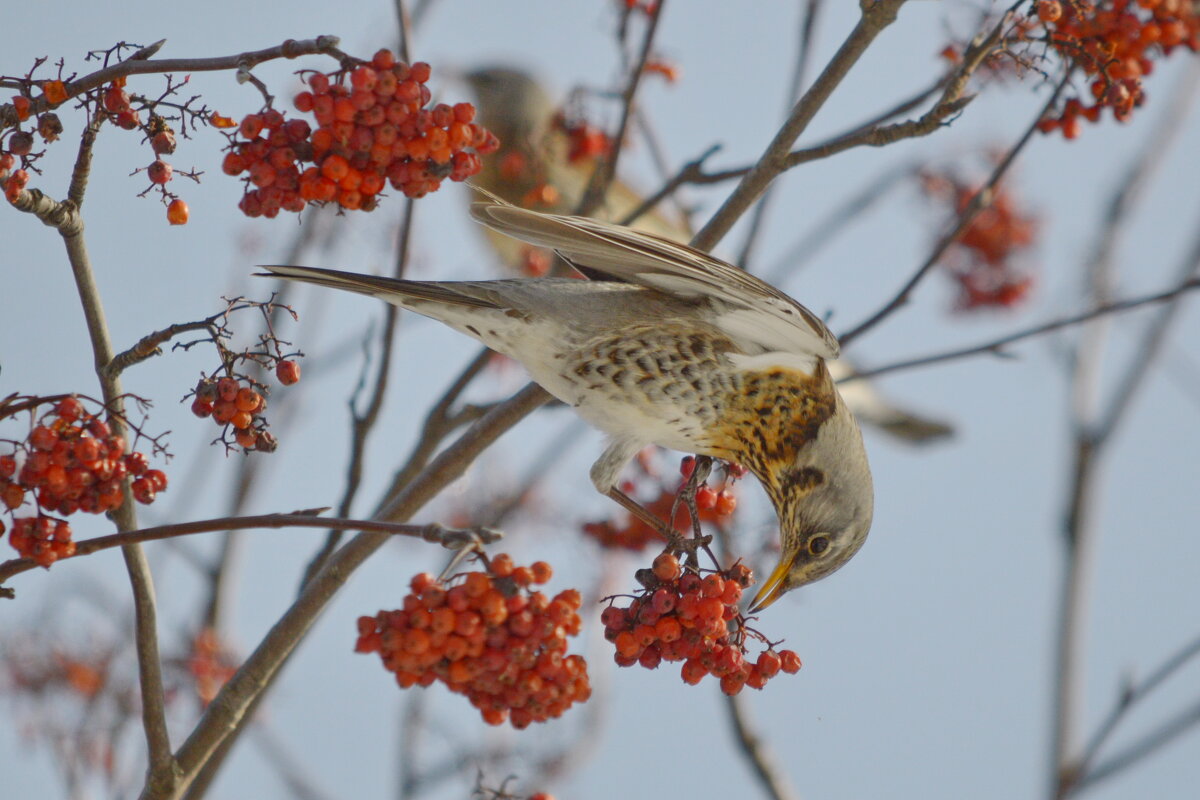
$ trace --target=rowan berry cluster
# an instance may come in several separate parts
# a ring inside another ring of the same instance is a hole
[[[247,190],[239,206],[245,215],[274,217],[282,210],[300,212],[306,205],[335,202],[343,209],[372,211],[387,184],[413,199],[437,190],[445,178],[460,182],[480,172],[480,156],[496,151],[500,143],[493,134],[474,122],[475,108],[469,103],[426,105],[431,101],[430,66],[422,61],[407,65],[386,49],[378,51],[369,63],[329,73],[314,72],[308,76],[308,88],[293,99],[296,110],[313,115],[317,124],[315,132],[305,120],[290,119],[273,109],[244,117],[222,168],[229,175],[247,174]]]
[[[75,554],[70,523],[46,514],[69,516],[77,511],[99,514],[121,507],[124,499],[122,484],[129,477],[134,498],[145,505],[153,502],[157,494],[167,488],[167,476],[159,469],[150,469],[147,455],[137,451],[126,453],[125,437],[112,433],[109,424],[87,411],[80,398],[67,395],[39,418],[24,441],[12,442],[13,451],[0,456],[0,500],[11,514],[24,504],[28,495],[37,505],[39,516],[14,518],[9,541],[21,556],[31,558],[44,567]]]
[[[1033,215],[1021,213],[1012,194],[1001,185],[993,190],[992,202],[976,215],[947,253],[945,265],[959,288],[956,307],[964,311],[990,307],[1014,307],[1026,298],[1033,286],[1033,275],[1019,263],[1020,256],[1034,245],[1038,230],[1037,220]],[[936,202],[951,209],[953,214],[962,214],[980,189],[946,173],[927,171],[919,175],[923,191]]]
[[[612,141],[604,131],[583,119],[569,117],[562,112],[554,117],[554,126],[568,137],[567,161],[572,164],[605,156],[612,150]]]
[[[264,303],[243,298],[226,299],[227,309],[192,325],[208,331],[204,337],[175,346],[187,349],[198,344],[210,342],[216,347],[221,363],[213,375],[202,375],[195,387],[183,397],[184,401],[191,400],[191,412],[200,419],[211,417],[223,432],[214,442],[223,442],[228,449],[238,445],[245,451],[274,452],[278,445],[277,439],[269,432],[266,418],[268,387],[243,371],[249,363],[264,371],[273,371],[277,380],[286,387],[300,381],[301,369],[295,357],[303,354],[285,350],[290,344],[275,335],[273,317],[281,311],[297,318],[290,307],[276,303],[273,297]],[[233,336],[229,320],[232,313],[255,308],[262,316],[265,331],[259,334],[257,347],[237,351],[228,346]]]
[[[665,521],[672,518],[673,529],[680,533],[691,531],[691,522],[686,503],[679,496],[695,468],[695,457],[687,456],[681,460],[680,471],[684,483],[670,486],[656,479],[655,469],[647,460],[639,458],[636,462],[645,478],[654,480],[656,495],[652,500],[643,503],[643,507],[656,517]],[[652,542],[663,542],[660,532],[638,517],[631,517],[619,525],[610,520],[587,522],[582,527],[584,534],[595,539],[604,547],[642,551]],[[695,500],[700,522],[724,524],[737,507],[737,497],[732,487],[735,481],[746,473],[745,468],[735,464],[724,464],[724,479],[715,488],[703,482],[696,490]],[[621,488],[627,494],[634,495],[636,487],[632,481],[623,484]]]
[[[191,640],[191,649],[185,660],[186,670],[194,682],[195,688],[202,705],[207,706],[236,671],[236,665],[229,651],[223,644],[215,629],[206,626]]]
[[[1190,0],[1116,0],[1095,4],[1086,0],[1036,0],[1033,14],[1046,30],[1048,41],[1062,57],[1090,77],[1090,101],[1069,98],[1056,116],[1048,116],[1038,124],[1045,133],[1061,130],[1065,138],[1074,139],[1080,134],[1081,120],[1098,121],[1104,108],[1111,108],[1115,118],[1124,121],[1145,99],[1140,80],[1153,72],[1154,60],[1182,47],[1196,52],[1200,47],[1200,9]]]
[[[737,695],[745,685],[759,690],[780,671],[794,673],[801,667],[799,658],[791,649],[778,651],[763,637],[748,626],[738,607],[744,589],[753,584],[752,570],[739,563],[727,570],[712,571],[702,575],[691,567],[685,568],[674,553],[667,551],[655,558],[652,569],[638,572],[644,587],[626,608],[611,604],[601,615],[606,639],[614,643],[616,664],[623,667],[639,664],[648,669],[656,669],[662,661],[683,662],[681,677],[687,684],[698,684],[707,674],[718,678],[723,693]],[[750,637],[767,643],[767,647],[751,662],[745,645]]]
[[[377,653],[402,688],[442,681],[451,691],[465,695],[489,724],[498,725],[507,720],[517,729],[561,715],[573,703],[587,701],[591,691],[584,658],[578,655],[566,655],[567,637],[579,634],[581,595],[576,589],[564,590],[552,598],[529,587],[546,583],[553,572],[548,564],[538,561],[529,566],[515,566],[512,558],[503,553],[489,560],[486,571],[468,571],[443,584],[428,572],[415,575],[401,609],[359,617],[356,652]]]

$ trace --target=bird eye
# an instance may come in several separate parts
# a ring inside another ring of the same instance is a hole
[[[820,555],[829,549],[829,541],[827,537],[823,536],[817,536],[809,541],[808,548],[811,554],[816,555]]]

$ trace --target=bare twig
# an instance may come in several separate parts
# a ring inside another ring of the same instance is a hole
[[[1099,753],[1119,724],[1138,703],[1143,700],[1192,659],[1200,655],[1200,636],[1189,642],[1170,656],[1139,683],[1124,686],[1118,693],[1118,697],[1112,708],[1097,729],[1081,755],[1078,767],[1079,778],[1074,788],[1075,792],[1097,779],[1095,775],[1101,769],[1092,767]],[[1108,759],[1107,764],[1119,763],[1118,756]],[[1136,746],[1130,746],[1125,752],[1133,751]],[[1148,735],[1143,741],[1152,738]]]
[[[875,368],[861,370],[845,378],[842,382],[864,379],[909,369],[937,364],[983,354],[1004,355],[1004,348],[1016,342],[1066,328],[1073,327],[1096,318],[1174,300],[1186,293],[1200,287],[1200,279],[1189,279],[1165,291],[1118,301],[1102,305],[1083,312],[1043,323],[976,345],[896,362]]]
[[[1101,411],[1100,365],[1105,361],[1106,328],[1093,324],[1082,329],[1072,366],[1073,468],[1064,524],[1066,565],[1058,614],[1052,712],[1053,752],[1051,791],[1055,799],[1069,795],[1082,777],[1081,751],[1078,743],[1084,698],[1083,675],[1085,671],[1087,616],[1096,561],[1095,493],[1100,459],[1135,392],[1145,383],[1149,365],[1159,354],[1178,299],[1163,309],[1144,337],[1123,377],[1116,384],[1119,388],[1107,411]],[[1115,283],[1114,260],[1106,249],[1095,252],[1088,266],[1090,294],[1104,301]],[[1134,168],[1150,172],[1162,157],[1149,151],[1164,150],[1174,134],[1163,128],[1176,125],[1169,111],[1145,149],[1133,160]],[[1115,225],[1126,219],[1132,202],[1141,192],[1120,186],[1108,208],[1107,220]],[[1178,273],[1192,276],[1200,265],[1200,236]],[[1111,232],[1105,240],[1112,247],[1119,237]]]
[[[811,54],[811,44],[818,16],[822,7],[821,0],[807,0],[801,13],[795,62],[787,94],[787,103],[784,111],[790,110],[795,104],[804,85]],[[774,192],[775,183],[771,183],[756,202],[751,212],[748,228],[742,248],[736,261],[744,270],[751,270],[750,261],[755,246],[758,241],[768,207]]]
[[[589,216],[601,203],[616,174],[617,165],[633,114],[635,96],[643,75],[666,0],[658,0],[648,17],[646,29],[637,59],[631,67],[626,86],[622,94],[622,111],[618,126],[612,137],[611,150],[600,159],[575,212],[582,216]]]
[[[1200,700],[1165,720],[1159,725],[1101,763],[1076,782],[1070,789],[1075,792],[1091,786],[1124,771],[1142,759],[1156,752],[1179,736],[1200,724]]]
[[[1068,83],[1072,73],[1068,70],[1041,111],[1036,116],[1027,129],[997,165],[987,180],[959,215],[955,222],[936,244],[931,253],[903,287],[881,308],[867,319],[838,338],[845,346],[880,323],[891,314],[907,303],[915,288],[940,260],[946,251],[963,233],[982,210],[989,206],[993,198],[994,189],[1037,130],[1037,123],[1056,103],[1059,96]]]
[[[905,0],[864,0],[860,20],[829,63],[797,104],[788,119],[770,143],[758,161],[718,211],[691,241],[692,246],[709,251],[728,231],[778,174],[786,169],[786,157],[792,146],[828,98],[880,32],[894,22]]]
[[[348,530],[370,531],[384,534],[414,537],[455,549],[467,542],[491,543],[502,537],[498,532],[489,528],[451,529],[438,524],[414,525],[336,517],[316,516],[323,508],[310,511],[218,518],[144,528],[83,540],[76,543],[75,558],[110,548],[195,534],[229,530],[300,527],[307,528],[326,528],[335,526]],[[12,576],[35,568],[37,564],[30,558],[19,558],[0,563],[0,583]]]
[[[463,423],[473,421],[474,412],[462,413],[451,413],[451,409],[471,382],[486,366],[492,356],[492,350],[483,348],[452,383],[427,415],[420,437],[404,465],[398,470],[377,508],[384,506],[402,491],[425,467],[444,438]]]
[[[384,322],[380,336],[380,348],[372,392],[365,411],[360,414],[355,407],[356,396],[352,396],[349,401],[351,421],[351,450],[347,473],[346,485],[338,507],[338,516],[345,516],[349,514],[361,483],[368,439],[378,420],[383,404],[389,380],[399,309],[394,305],[385,303]],[[415,205],[411,199],[405,200],[393,277],[402,278],[407,266]],[[307,566],[303,578],[304,583],[318,571],[341,540],[343,531],[335,528],[330,530],[321,549]]]
[[[131,58],[96,71],[66,84],[67,96],[73,97],[100,87],[114,80],[136,74],[189,73],[208,71],[238,70],[244,73],[260,63],[281,58],[292,59],[305,55],[326,54],[343,61],[348,57],[338,49],[339,37],[327,35],[305,40],[288,40],[274,47],[225,56],[205,58],[152,59],[141,57],[136,53]],[[14,106],[10,103],[0,105],[0,130],[16,125],[19,121]],[[32,99],[29,114],[39,114],[51,107],[43,95]],[[156,43],[156,49],[163,44],[164,40]]]
[[[742,751],[767,795],[775,800],[798,800],[799,795],[788,779],[786,773],[780,770],[775,758],[759,734],[750,727],[744,694],[725,697],[725,705]]]

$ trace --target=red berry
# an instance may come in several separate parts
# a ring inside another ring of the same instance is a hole
[[[276,376],[280,383],[286,386],[296,384],[300,379],[301,375],[301,371],[299,363],[291,360],[283,360],[278,363],[276,369]]]
[[[703,510],[710,510],[715,507],[717,499],[717,492],[707,485],[703,485],[696,491],[695,499],[698,509]]]
[[[152,183],[161,185],[171,180],[173,171],[172,165],[160,159],[153,162],[147,169],[148,177]]]
[[[183,225],[187,223],[189,218],[189,208],[186,202],[176,197],[168,206],[167,213],[167,218],[170,225]]]

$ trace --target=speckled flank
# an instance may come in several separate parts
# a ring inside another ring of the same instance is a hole
[[[594,342],[566,356],[565,377],[588,401],[633,405],[642,413],[656,417],[694,451],[742,463],[781,493],[806,492],[823,482],[826,476],[817,469],[790,471],[802,446],[814,440],[821,425],[832,416],[836,407],[834,388],[822,361],[812,377],[800,371],[778,367],[750,372],[735,370],[723,355],[736,349],[730,340],[718,334],[676,330],[669,324],[629,328],[619,335]]]

